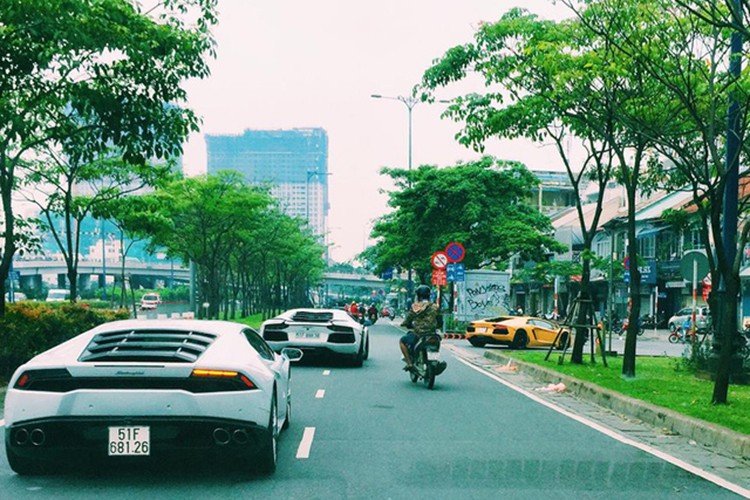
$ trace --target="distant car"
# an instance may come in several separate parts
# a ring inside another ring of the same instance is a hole
[[[499,317],[481,319],[470,322],[466,330],[466,338],[474,347],[482,347],[486,345],[505,345],[515,349],[522,349],[528,347],[549,346],[555,343],[555,348],[562,348],[569,334],[568,330],[563,330],[556,343],[555,341],[560,327],[556,322],[541,318],[526,316],[501,316]]]
[[[11,469],[20,474],[44,473],[81,458],[95,464],[158,461],[173,455],[181,457],[193,454],[201,460],[226,459],[230,464],[270,474],[275,471],[277,458],[277,438],[281,429],[289,425],[291,411],[290,362],[302,358],[302,351],[290,348],[276,354],[256,331],[246,325],[222,321],[180,320],[124,320],[101,325],[38,355],[16,370],[9,383],[4,408],[6,452]]]
[[[147,293],[142,296],[140,306],[140,310],[153,310],[157,309],[157,306],[162,302],[159,293]]]
[[[22,301],[24,300],[28,300],[27,296],[23,293],[22,292],[14,291],[13,294],[13,301],[16,302]],[[10,292],[6,292],[5,297],[5,301],[10,303],[11,299]]]
[[[680,310],[668,319],[668,328],[672,333],[682,326],[686,319],[692,320],[692,307],[687,307]],[[705,306],[698,306],[696,309],[696,328],[701,329],[708,327],[711,321],[709,308]]]
[[[46,299],[46,302],[59,302],[68,301],[70,298],[70,291],[66,289],[49,289]]]
[[[369,356],[369,342],[368,327],[355,320],[348,312],[337,309],[314,309],[293,309],[266,321],[261,326],[261,335],[276,352],[288,347],[294,347],[311,354],[331,354],[346,358],[355,366],[360,367]]]

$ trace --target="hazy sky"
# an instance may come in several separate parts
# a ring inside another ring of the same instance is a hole
[[[481,21],[495,21],[512,6],[523,6],[544,17],[557,19],[568,16],[566,9],[547,0],[382,0],[364,3],[354,0],[219,0],[220,21],[214,32],[218,43],[216,59],[211,62],[212,76],[202,81],[188,82],[189,104],[204,119],[203,132],[209,134],[240,133],[246,129],[273,129],[303,127],[323,127],[329,134],[330,208],[328,220],[332,258],[340,262],[352,259],[365,247],[373,220],[387,212],[387,196],[378,191],[389,188],[388,179],[378,173],[383,166],[406,168],[408,160],[408,114],[406,106],[398,101],[370,98],[371,93],[391,96],[408,95],[432,61],[453,46],[470,42]],[[480,155],[455,143],[454,136],[460,125],[439,117],[444,105],[418,103],[413,112],[413,164],[449,165],[476,158]],[[487,145],[487,153],[502,158],[523,161],[530,168],[558,168],[559,162],[551,147],[540,147],[522,141],[513,143],[496,141]],[[189,174],[206,172],[206,151],[202,135],[195,134],[185,150],[185,169]],[[447,92],[439,98],[452,98]]]

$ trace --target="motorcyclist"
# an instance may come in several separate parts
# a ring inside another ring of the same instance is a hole
[[[378,314],[378,310],[375,304],[373,302],[368,309],[368,317],[373,323],[377,320]]]
[[[413,371],[413,366],[411,358],[411,353],[419,338],[425,335],[433,334],[440,328],[442,328],[442,317],[438,305],[430,301],[431,290],[429,286],[425,285],[420,285],[416,290],[416,300],[409,309],[401,326],[411,329],[400,340],[400,348],[406,364],[404,371]]]

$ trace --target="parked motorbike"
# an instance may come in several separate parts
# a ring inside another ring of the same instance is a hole
[[[433,389],[436,376],[444,372],[448,364],[440,359],[440,353],[441,337],[437,334],[431,334],[420,337],[411,353],[413,368],[409,373],[412,382],[417,383],[421,378],[428,389]]]
[[[629,323],[627,319],[625,319],[622,323],[620,329],[620,335],[626,335]],[[642,336],[645,332],[645,328],[642,322],[638,320],[638,325],[637,334],[638,336]]]

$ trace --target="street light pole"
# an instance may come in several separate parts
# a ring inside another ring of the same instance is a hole
[[[371,94],[371,98],[378,99],[383,99],[396,100],[402,102],[407,107],[408,113],[408,170],[412,171],[412,158],[413,154],[412,147],[412,125],[413,109],[419,101],[418,99],[412,96],[385,96],[378,94]],[[407,299],[411,298],[412,286],[412,270],[410,266],[408,270],[407,283]],[[449,100],[439,100],[436,102],[449,103]],[[411,186],[411,179],[409,179],[409,186]]]
[[[412,96],[397,96],[393,97],[389,96],[385,96],[378,94],[371,94],[371,97],[377,99],[385,99],[396,100],[404,103],[408,110],[408,170],[412,169],[412,113],[414,106],[420,101]],[[442,102],[449,102],[447,101],[439,101]]]

